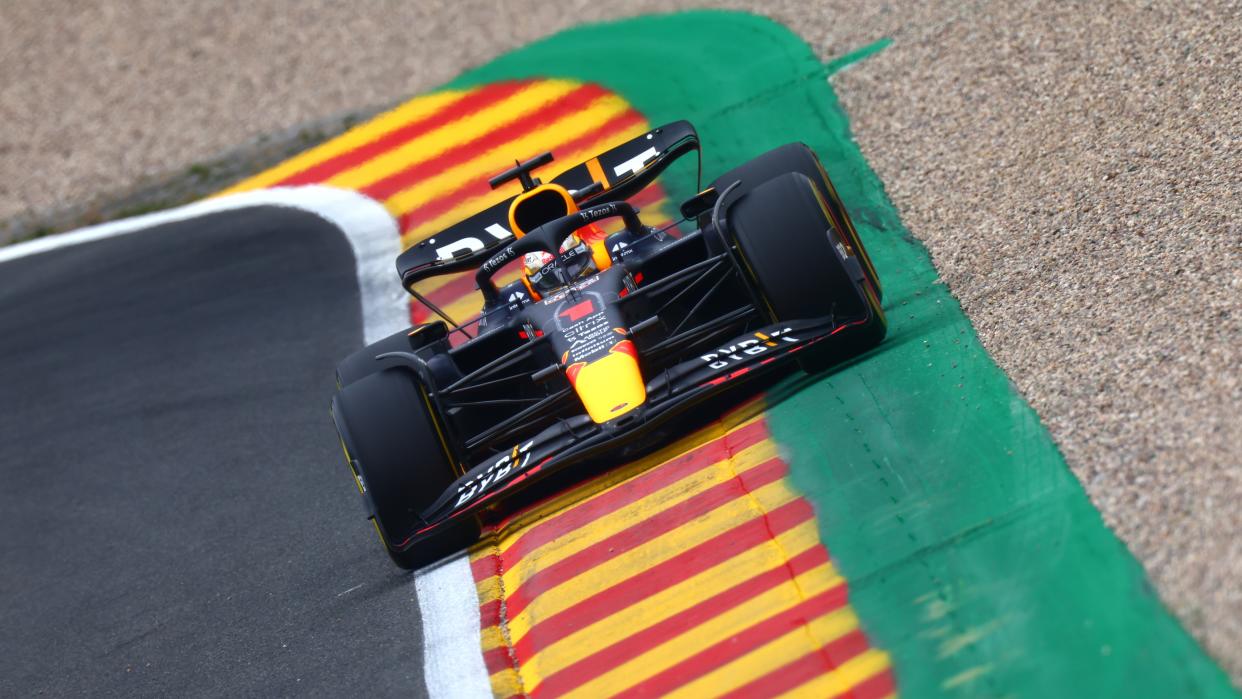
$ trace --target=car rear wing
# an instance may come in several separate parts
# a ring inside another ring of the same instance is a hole
[[[572,167],[553,178],[551,182],[563,186],[572,193],[595,188],[597,182],[599,189],[577,201],[583,207],[627,199],[648,185],[676,159],[688,152],[699,150],[699,139],[694,127],[687,121],[677,121],[648,131],[589,160]],[[416,282],[432,276],[475,268],[513,236],[508,227],[508,212],[514,195],[414,245],[397,257],[396,266],[404,287],[409,291]]]

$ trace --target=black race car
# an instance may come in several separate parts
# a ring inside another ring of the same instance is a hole
[[[814,153],[801,143],[783,146],[727,172],[682,205],[680,227],[650,228],[626,200],[650,184],[675,159],[700,147],[696,131],[685,121],[664,125],[570,169],[544,184],[531,171],[553,160],[548,152],[491,179],[493,188],[518,178],[524,191],[401,253],[396,263],[404,287],[445,319],[413,327],[366,347],[341,362],[331,411],[354,478],[381,541],[398,566],[415,569],[477,540],[480,511],[551,471],[607,453],[610,459],[629,456],[660,438],[659,424],[735,382],[788,359],[813,373],[880,343],[886,331],[879,280],[846,211]],[[458,327],[414,288],[428,277],[472,269],[485,303],[477,321]],[[498,270],[517,260],[525,266],[517,280],[500,288],[492,281]],[[615,217],[625,228],[604,236],[599,223]]]

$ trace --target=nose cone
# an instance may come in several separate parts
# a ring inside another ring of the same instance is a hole
[[[643,404],[646,398],[645,387],[633,345],[628,339],[618,343],[603,357],[588,363],[579,363],[568,367],[566,374],[591,418],[595,423],[603,423],[621,416]]]

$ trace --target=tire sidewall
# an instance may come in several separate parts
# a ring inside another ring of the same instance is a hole
[[[333,401],[333,417],[353,470],[360,477],[362,494],[386,549],[395,562],[403,568],[420,567],[477,538],[478,526],[474,519],[441,528],[433,537],[403,551],[398,546],[421,522],[418,514],[438,498],[456,479],[449,449],[433,416],[428,392],[413,372],[402,368],[387,368],[358,379],[342,389]]]

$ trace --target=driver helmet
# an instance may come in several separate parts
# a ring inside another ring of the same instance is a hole
[[[555,256],[550,253],[542,251],[537,251],[524,254],[524,271],[528,278],[535,275],[547,264],[555,260]]]
[[[547,264],[555,260],[556,256],[543,251],[537,251],[524,254],[524,271],[528,278],[536,274]],[[563,242],[558,251],[563,253],[581,244],[582,240],[577,233],[571,233]]]

